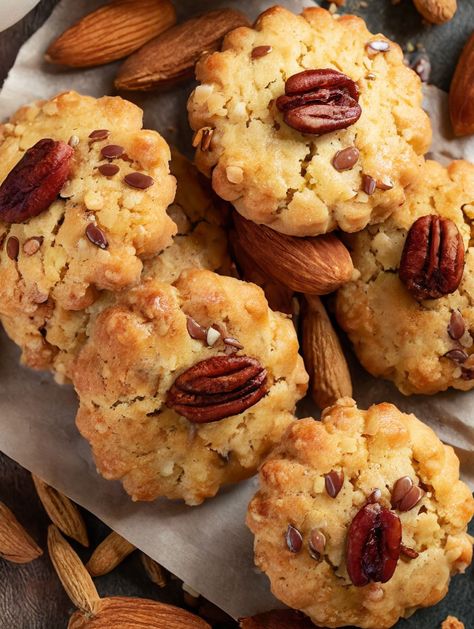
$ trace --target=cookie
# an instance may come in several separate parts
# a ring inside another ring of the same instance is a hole
[[[338,322],[348,334],[361,363],[372,375],[392,380],[403,394],[415,393],[432,394],[450,387],[467,391],[474,387],[474,358],[468,358],[474,351],[471,333],[474,327],[474,250],[471,245],[472,221],[474,217],[474,165],[464,161],[454,162],[445,168],[434,162],[428,161],[424,170],[422,183],[408,191],[406,203],[383,224],[369,227],[359,233],[348,237],[348,243],[359,278],[341,288],[337,295],[336,307]],[[457,289],[440,297],[425,299],[401,280],[405,276],[400,271],[400,263],[408,232],[419,218],[427,215],[438,216],[457,226],[462,239],[461,246],[464,251],[464,270]]]
[[[370,629],[384,629],[393,626],[400,617],[408,617],[418,608],[434,605],[446,595],[451,575],[464,571],[472,559],[472,538],[465,532],[474,512],[474,501],[468,487],[459,480],[459,462],[451,447],[443,445],[433,431],[412,415],[403,414],[394,406],[386,403],[373,406],[366,411],[359,410],[351,398],[344,398],[324,412],[321,422],[308,418],[293,423],[260,470],[260,489],[249,505],[247,522],[255,537],[255,558],[257,566],[269,576],[273,593],[286,604],[307,614],[317,626],[334,627],[353,625]]]
[[[269,309],[262,290],[254,285],[208,271],[194,269],[183,272],[173,286],[147,277],[139,286],[117,296],[116,303],[99,314],[89,325],[89,337],[75,364],[73,378],[80,402],[76,425],[91,445],[98,470],[106,479],[120,479],[133,500],[151,500],[163,496],[182,499],[194,506],[216,493],[221,485],[251,476],[293,418],[294,405],[306,392],[307,378],[298,349],[296,333],[290,318]]]
[[[143,261],[142,277],[154,277],[165,282],[174,282],[183,269],[194,267],[225,271],[228,267],[227,239],[223,226],[223,211],[217,207],[215,198],[208,184],[189,161],[177,152],[173,151],[170,166],[172,174],[177,180],[176,198],[166,212],[175,225],[176,234],[171,244],[158,255]],[[21,347],[23,363],[32,368],[52,370],[59,381],[69,380],[71,363],[87,337],[87,325],[92,314],[96,314],[113,301],[115,291],[104,290],[98,293],[93,304],[81,311],[67,310],[51,298],[44,304],[39,305],[33,313],[18,313],[14,316],[0,316],[8,335]]]
[[[419,178],[422,156],[430,146],[431,132],[429,120],[421,107],[421,84],[417,75],[404,65],[401,48],[383,36],[370,33],[361,19],[352,15],[334,16],[322,8],[308,8],[299,17],[280,6],[263,12],[253,28],[241,27],[226,35],[222,51],[205,56],[197,65],[197,78],[200,83],[189,99],[188,107],[190,124],[195,131],[196,163],[212,180],[215,191],[234,205],[244,217],[284,233],[297,236],[313,236],[336,229],[353,232],[384,219],[404,201],[404,189]]]

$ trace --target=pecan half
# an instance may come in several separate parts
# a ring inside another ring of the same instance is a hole
[[[455,223],[449,219],[433,215],[429,215],[418,218],[408,232],[400,263],[399,276],[401,280],[415,299],[422,300],[439,298],[456,290],[460,284],[464,267],[464,246],[462,237]]]
[[[0,187],[0,220],[9,223],[21,223],[45,211],[57,197],[61,189],[69,176],[71,159],[74,151],[67,143],[50,139],[42,139],[26,151],[22,158],[9,173]]]
[[[285,95],[280,96],[276,101],[277,108],[284,113],[284,121],[291,127],[303,133],[316,134],[323,134],[348,127],[356,122],[361,114],[361,108],[358,103],[359,97],[359,91],[354,81],[344,74],[332,69],[317,69],[303,71],[292,76],[285,82]]]
[[[267,372],[256,359],[243,355],[236,356],[226,355],[219,355],[204,360],[196,364],[178,377],[169,391],[165,404],[192,422],[204,423],[218,420],[241,413],[258,402],[267,392],[266,382]]]
[[[400,520],[396,514],[377,503],[368,503],[355,516],[349,528],[346,561],[349,576],[354,586],[363,586],[371,582],[387,582],[393,575],[400,555],[402,532]]]

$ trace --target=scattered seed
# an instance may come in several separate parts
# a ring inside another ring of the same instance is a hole
[[[209,346],[213,346],[221,337],[221,335],[219,331],[212,327],[209,327],[207,331],[207,335],[206,339],[207,343]]]
[[[385,179],[387,180],[381,180],[376,182],[376,187],[381,190],[386,191],[392,189],[394,185],[392,181],[388,178]]]
[[[260,45],[262,46],[257,46],[252,49],[251,56],[252,59],[257,59],[267,55],[268,54],[272,51],[272,46],[268,45]]]
[[[7,254],[10,259],[15,261],[18,259],[20,244],[18,238],[13,236],[8,238],[7,242],[6,247]]]
[[[325,474],[325,488],[328,495],[332,498],[336,498],[340,491],[343,485],[344,479],[344,474],[342,470],[338,471],[332,470],[327,474]]]
[[[366,80],[375,80],[377,75],[371,72],[365,76]]]
[[[106,163],[99,166],[98,167],[98,171],[103,175],[107,177],[111,177],[118,173],[120,169],[118,165]]]
[[[383,40],[374,40],[367,43],[366,48],[369,53],[375,54],[387,52],[390,48],[390,42]]]
[[[85,232],[87,237],[91,243],[95,245],[104,250],[108,248],[108,242],[106,237],[103,231],[93,223],[89,223],[87,227]]]
[[[301,533],[293,526],[289,523],[285,537],[288,548],[292,553],[297,553],[301,550],[303,539]]]
[[[464,363],[467,359],[468,358],[468,354],[463,350],[459,349],[452,349],[454,350],[450,350],[443,355],[443,357],[447,358],[459,364],[460,364]]]
[[[463,318],[459,310],[453,310],[451,314],[450,321],[448,325],[448,333],[450,337],[454,340],[460,339],[463,335],[465,331],[465,323]]]
[[[205,152],[206,151],[210,149],[212,138],[214,133],[214,129],[210,128],[206,128],[203,132],[202,139],[200,145],[201,151]]]
[[[405,556],[410,559],[414,559],[418,557],[419,553],[413,549],[408,547],[403,544],[401,544],[400,549],[401,554]]]
[[[362,174],[362,188],[364,192],[368,195],[372,195],[375,191],[377,187],[376,181],[371,176],[366,174]]]
[[[32,237],[26,241],[23,245],[23,251],[27,256],[31,256],[35,254],[39,250],[41,246],[43,241],[43,237]]]
[[[105,129],[99,129],[93,131],[89,134],[89,138],[93,141],[99,141],[107,139],[109,135],[109,130]]]
[[[191,317],[187,315],[187,330],[191,338],[198,340],[205,341],[207,338],[207,334],[206,329],[199,324]]]
[[[124,178],[124,181],[130,186],[139,189],[146,189],[150,187],[154,184],[153,178],[149,176],[139,172],[128,173]]]
[[[393,508],[396,508],[401,500],[409,490],[413,487],[413,481],[409,476],[405,476],[398,479],[394,484],[391,495],[391,503]]]
[[[379,502],[382,496],[382,492],[379,488],[375,488],[372,492],[367,499],[368,504],[369,503],[374,503]]]
[[[359,158],[359,150],[355,147],[348,147],[337,152],[334,156],[332,160],[332,164],[334,168],[338,171],[344,171],[352,169],[357,162]]]
[[[72,135],[69,140],[68,143],[72,148],[74,148],[79,144],[80,140],[80,138],[76,135]]]
[[[225,344],[234,348],[238,350],[239,349],[243,349],[243,345],[236,339],[232,337],[225,337],[223,340],[224,344]]]
[[[415,507],[425,494],[425,493],[418,485],[413,485],[398,503],[397,508],[400,511],[405,512],[410,510]]]
[[[311,530],[310,537],[308,544],[309,548],[309,553],[313,559],[320,560],[322,554],[325,548],[326,542],[326,537],[319,529],[315,528]]]
[[[427,83],[429,80],[431,72],[431,63],[428,56],[424,53],[418,53],[413,60],[409,66],[417,73],[421,80],[423,82]]]
[[[117,145],[111,145],[113,144],[104,146],[101,150],[101,155],[105,158],[110,159],[114,159],[118,158],[122,156],[124,152],[124,147]]]

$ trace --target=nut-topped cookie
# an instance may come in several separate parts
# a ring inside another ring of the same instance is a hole
[[[176,226],[177,233],[171,244],[158,255],[143,261],[142,277],[153,277],[165,282],[174,282],[182,270],[193,267],[215,270],[228,267],[227,239],[223,226],[223,214],[215,205],[215,198],[208,183],[186,158],[173,150],[170,166],[172,175],[178,180],[175,201],[168,207],[167,214]],[[0,317],[8,334],[22,349],[24,363],[30,367],[54,370],[58,380],[62,381],[70,377],[70,365],[87,336],[86,332],[89,317],[113,302],[115,291],[101,291],[92,305],[83,310],[69,310],[50,299],[32,312]],[[9,290],[7,286],[3,286],[3,291]]]
[[[474,388],[474,347],[473,343],[474,323],[474,255],[471,245],[474,210],[474,165],[464,161],[453,162],[446,168],[429,160],[424,168],[423,182],[408,190],[406,203],[383,224],[369,227],[359,233],[348,237],[349,248],[359,277],[341,288],[337,295],[336,308],[339,322],[349,335],[359,360],[371,374],[393,380],[401,392],[431,394],[452,387],[464,390]]]
[[[107,479],[120,479],[134,500],[152,500],[161,496],[183,499],[193,506],[216,493],[221,485],[251,476],[292,420],[295,403],[305,394],[307,381],[293,325],[289,317],[270,311],[261,289],[254,285],[207,271],[194,269],[184,272],[172,286],[148,277],[139,286],[119,295],[115,304],[101,312],[89,325],[89,337],[75,364],[73,379],[80,401],[77,423],[79,430],[91,444],[98,469]]]
[[[241,27],[227,35],[221,51],[203,57],[196,67],[197,78],[200,83],[191,96],[188,105],[190,123],[195,131],[196,163],[212,180],[214,189],[222,198],[231,201],[242,216],[281,232],[297,236],[313,236],[339,228],[348,232],[360,230],[368,224],[382,221],[404,201],[404,189],[418,179],[423,155],[429,147],[431,136],[429,119],[421,107],[421,85],[418,76],[404,65],[400,47],[383,36],[370,33],[361,19],[351,15],[335,16],[320,8],[307,9],[299,16],[278,6],[263,13],[252,28]]]
[[[260,489],[249,505],[247,522],[255,537],[255,562],[269,577],[273,593],[287,605],[305,612],[317,626],[338,627],[353,625],[370,629],[385,629],[393,626],[400,617],[410,616],[417,608],[433,605],[446,595],[451,576],[465,570],[472,558],[472,539],[467,533],[467,526],[474,513],[474,501],[468,487],[459,480],[459,461],[451,448],[442,444],[433,431],[412,415],[403,414],[391,404],[374,405],[366,411],[358,410],[352,399],[344,398],[324,412],[321,422],[309,418],[293,422],[260,470]]]

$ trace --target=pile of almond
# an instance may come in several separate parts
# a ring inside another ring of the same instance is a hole
[[[89,537],[81,511],[72,501],[37,477],[32,478],[39,498],[51,521],[47,535],[47,548],[50,560],[68,596],[76,608],[67,625],[69,629],[133,629],[140,626],[149,629],[211,629],[215,622],[226,622],[226,615],[210,603],[202,601],[183,584],[184,602],[190,607],[199,607],[200,616],[178,607],[148,599],[129,597],[100,597],[93,579],[112,571],[137,548],[115,532],[111,532],[94,550],[85,565],[72,545],[89,547]],[[43,556],[43,551],[5,504],[0,501],[0,558],[16,564],[27,564]],[[241,619],[240,626],[245,629],[304,629],[314,626],[298,612],[275,611],[250,618]],[[149,579],[161,589],[168,584],[168,572],[150,557],[141,552],[141,562]],[[66,537],[74,541],[67,541]]]

